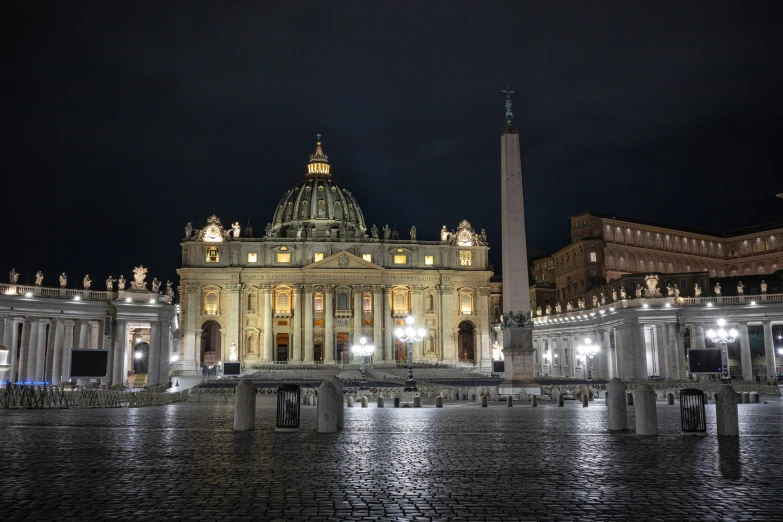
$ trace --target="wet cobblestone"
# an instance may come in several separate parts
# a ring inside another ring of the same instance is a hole
[[[274,432],[274,399],[259,399],[256,432],[232,432],[232,405],[187,403],[136,409],[35,411],[0,411],[1,470],[0,507],[3,520],[222,520],[782,520],[778,489],[783,478],[783,401],[739,406],[742,437],[734,441],[715,438],[714,405],[707,406],[709,438],[679,436],[679,406],[658,405],[660,436],[652,438],[606,434],[606,408],[600,400],[585,408],[573,402],[561,409],[546,403],[535,409],[521,403],[510,409],[499,403],[481,409],[477,403],[451,402],[443,409],[346,408],[346,430],[337,434],[315,434],[315,408],[303,406],[301,431],[292,434]],[[633,407],[629,408],[629,426],[633,428]]]

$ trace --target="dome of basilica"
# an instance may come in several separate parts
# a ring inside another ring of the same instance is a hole
[[[271,237],[302,238],[347,238],[356,239],[365,238],[366,227],[363,215],[357,201],[347,189],[332,179],[327,156],[322,152],[320,135],[315,154],[310,155],[310,160],[305,178],[292,189],[286,192],[277,207],[271,225]]]

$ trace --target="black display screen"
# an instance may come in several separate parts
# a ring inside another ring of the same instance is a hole
[[[241,375],[241,362],[224,362],[223,365],[223,372],[224,376],[237,376]]]
[[[720,349],[690,349],[688,352],[689,373],[705,373],[718,374],[723,373],[723,367],[722,354]]]
[[[71,349],[70,378],[106,378],[108,367],[108,350],[86,349]]]

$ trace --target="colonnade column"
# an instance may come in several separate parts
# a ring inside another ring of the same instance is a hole
[[[161,323],[160,342],[160,357],[158,377],[159,384],[164,384],[168,385],[171,353],[171,322],[165,321]]]
[[[35,380],[36,367],[37,361],[38,338],[39,332],[39,318],[32,318],[30,321],[30,328],[29,339],[26,347],[22,345],[22,353],[26,351],[25,370],[22,381],[31,381]]]
[[[564,370],[566,376],[571,377],[575,377],[575,359],[576,355],[575,350],[575,341],[573,333],[568,335],[567,345],[564,349],[564,359],[563,364],[568,366]]]
[[[273,352],[272,316],[273,314],[271,297],[272,287],[271,285],[262,285],[261,290],[264,301],[263,334],[264,360],[268,362],[274,361]]]
[[[79,331],[78,349],[88,349],[89,331],[89,321],[83,319],[78,321],[79,327]],[[89,379],[77,379],[77,385],[83,385],[89,383]]]
[[[489,303],[490,287],[478,287],[478,312],[480,333],[481,353],[481,359],[480,368],[487,369],[491,369],[492,363],[490,327],[489,322]]]
[[[424,311],[423,292],[423,287],[419,285],[410,286],[412,297],[412,315],[414,318],[414,325],[417,329],[424,327],[423,315]],[[414,360],[423,360],[424,341],[418,343],[414,343],[413,351],[414,357],[413,355]]]
[[[314,361],[313,346],[313,285],[304,285],[304,324],[304,362],[311,363]]]
[[[74,348],[74,335],[75,321],[67,318],[64,322],[64,335],[63,346],[62,363],[60,371],[60,377],[61,381],[70,381],[70,363],[71,349]]]
[[[666,330],[667,368],[667,377],[670,379],[681,379],[681,373],[678,354],[677,332],[678,324],[676,323],[666,323]]]
[[[46,329],[49,323],[49,319],[40,319],[38,322],[38,334],[35,361],[35,370],[32,376],[32,380],[40,382],[44,380],[46,357],[47,334]],[[33,362],[31,357],[31,364]]]
[[[777,376],[776,368],[775,351],[771,321],[767,320],[763,322],[763,330],[765,350],[765,355],[767,380],[773,379]]]
[[[4,320],[5,325],[3,337],[3,344],[10,351],[8,361],[11,367],[9,371],[6,374],[6,380],[10,383],[16,382],[16,362],[17,356],[18,334],[17,319],[10,315],[7,315]]]
[[[616,368],[614,364],[614,353],[611,346],[610,329],[606,328],[602,330],[602,336],[601,340],[603,349],[605,352],[605,363],[606,373],[604,377],[608,379],[616,377]]]
[[[676,324],[674,329],[675,333],[677,356],[679,371],[679,378],[683,379],[687,379],[688,370],[686,361],[685,342],[684,335],[679,332],[679,324]]]
[[[443,360],[452,363],[458,358],[455,356],[454,337],[452,327],[453,286],[449,285],[441,285],[438,287],[441,294],[441,314],[440,325],[442,344],[442,356]]]
[[[49,319],[49,329],[46,344],[46,352],[42,380],[51,383],[53,382],[53,376],[54,356],[58,323],[60,323],[61,319],[55,317]]]
[[[376,349],[375,357],[383,361],[388,361],[388,347],[384,346],[383,341],[382,319],[383,317],[383,291],[384,285],[372,285],[373,295],[373,343]]]
[[[334,285],[328,284],[330,285],[325,285],[325,307],[324,305],[325,313],[324,344],[324,364],[335,364],[334,351],[334,293]]]
[[[195,284],[186,284],[185,288],[187,296],[185,312],[184,330],[185,334],[183,361],[182,367],[187,371],[189,369],[197,373],[200,365],[200,352],[197,348],[197,344],[199,333],[197,330],[197,320],[201,312],[201,308],[199,305],[199,285]],[[117,335],[115,338],[115,347],[116,343]],[[114,381],[113,384],[118,384]]]
[[[293,324],[292,347],[292,360],[297,363],[302,361],[302,340],[301,342],[302,334],[302,325],[301,284],[292,284],[293,310]]]
[[[116,322],[114,342],[113,367],[111,385],[125,384],[124,369],[124,362],[126,329],[126,321],[122,320]],[[66,343],[73,338],[73,322],[69,325],[69,321],[66,321]],[[70,338],[68,334],[69,328],[71,332]]]
[[[656,360],[656,364],[659,376],[665,379],[669,377],[669,372],[670,364],[667,364],[667,353],[665,328],[665,324],[658,323],[654,325],[655,336]]]
[[[388,286],[383,288],[383,298],[384,304],[383,317],[384,339],[384,359],[388,361],[396,361],[396,356],[394,353],[394,343],[393,334],[394,326],[392,312],[393,308],[393,304],[391,301],[391,290]]]
[[[362,336],[362,285],[352,285],[353,305],[353,333],[352,344],[358,344],[360,339]],[[352,363],[361,363],[361,358],[353,354],[349,349],[349,354],[347,358]]]
[[[27,380],[27,376],[29,361],[29,346],[31,333],[33,329],[32,319],[28,318],[24,318],[22,322],[22,331],[19,354],[18,381],[23,381]]]
[[[704,326],[700,324],[695,324],[692,329],[691,348],[705,348]]]
[[[240,283],[238,284],[230,284],[226,286],[229,294],[230,304],[230,314],[228,320],[228,329],[226,337],[227,343],[220,346],[225,354],[228,346],[230,346],[231,342],[235,342],[237,347],[237,355],[243,353],[243,337],[241,334],[241,327],[242,323],[241,316],[241,302],[245,285]]]
[[[740,354],[740,358],[742,369],[742,376],[743,380],[749,381],[753,380],[752,362],[749,341],[748,323],[740,323],[739,325]]]
[[[155,386],[159,384],[160,364],[160,345],[161,323],[156,321],[157,322],[150,322],[150,341],[148,359],[148,386]]]

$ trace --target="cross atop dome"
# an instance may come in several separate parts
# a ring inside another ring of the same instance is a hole
[[[328,157],[322,152],[321,134],[317,132],[317,144],[315,154],[310,155],[310,162],[308,165],[308,175],[330,176],[330,168],[328,162]]]

